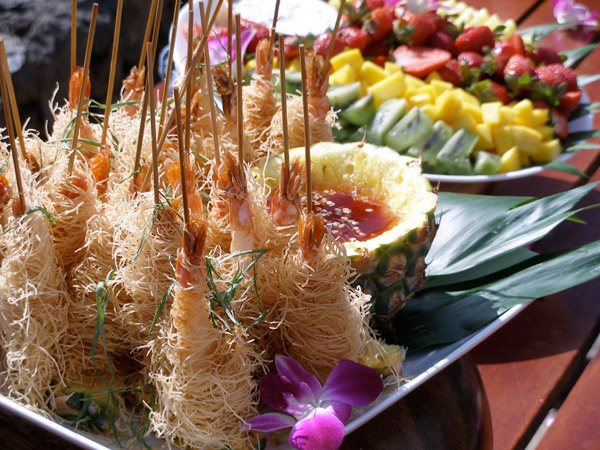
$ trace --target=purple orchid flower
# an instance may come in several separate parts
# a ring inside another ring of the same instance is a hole
[[[365,406],[374,401],[383,390],[383,383],[376,370],[348,360],[340,360],[332,370],[324,386],[320,384],[316,377],[308,372],[293,359],[279,354],[275,359],[278,374],[271,373],[262,377],[260,381],[261,400],[268,406],[286,413],[267,413],[254,417],[247,422],[251,430],[266,432],[292,427],[289,438],[289,445],[298,450],[331,450],[338,449],[342,442],[345,430],[344,425],[351,415],[352,406]]]
[[[584,5],[576,3],[572,0],[552,0],[551,5],[553,8],[553,13],[559,24],[569,24],[573,26],[581,25],[582,26],[597,27],[599,22],[595,19],[598,17],[598,11],[591,11]]]
[[[227,46],[227,36],[223,37],[218,37],[209,39],[208,46],[210,57],[211,65],[219,64],[228,61]],[[248,29],[241,32],[241,46],[242,58],[249,44],[256,32],[254,29]],[[235,62],[236,56],[236,37],[234,34],[232,37],[232,56],[231,54],[232,63]]]

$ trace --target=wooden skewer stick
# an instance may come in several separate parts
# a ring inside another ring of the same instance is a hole
[[[171,78],[174,53],[174,48],[176,39],[176,35],[178,27],[179,13],[180,12],[181,0],[176,0],[172,25],[172,31],[168,56],[166,76],[165,75],[163,94],[161,105],[160,122],[160,129],[162,132],[166,118],[166,112],[169,89]]]
[[[8,95],[7,80],[9,76],[2,65],[0,68],[0,88],[3,101],[3,105],[7,130],[9,135],[9,140],[17,185],[20,204],[22,212],[26,211],[26,206],[20,169],[18,152],[16,147],[13,124],[10,111],[10,100]]]
[[[83,74],[81,86],[79,94],[79,100],[73,133],[72,146],[68,167],[68,174],[72,173],[75,156],[75,153],[77,149],[83,104],[85,100],[84,95],[89,73],[89,69],[96,24],[98,8],[98,3],[94,3],[92,6],[92,15],[89,30],[85,57]]]
[[[112,93],[113,91],[119,42],[122,12],[123,0],[119,0],[118,3],[116,16],[111,59],[108,85],[105,106],[105,112],[101,140],[101,146],[105,145],[106,141],[110,117],[112,100]]]
[[[205,50],[205,61],[207,76],[207,91],[209,99],[211,122],[213,137],[214,156],[215,162],[215,170],[220,166],[220,150],[216,110],[214,100],[213,82],[210,61],[210,56],[208,46],[208,40],[206,35],[204,35],[205,39],[204,52]],[[203,13],[203,5],[200,3],[201,11],[201,17],[204,31],[205,28],[205,17]]]
[[[153,62],[156,58],[156,53],[157,49],[160,26],[162,18],[163,4],[163,0],[159,0],[158,7],[156,13],[152,38],[153,45],[152,49],[153,57]]]
[[[333,53],[334,45],[342,14],[343,16],[343,11],[345,3],[345,0],[341,0],[339,8],[338,14],[334,28],[332,32],[331,38],[325,60],[324,68],[327,72],[329,69],[329,61]]]
[[[286,77],[285,72],[285,57],[283,47],[284,49],[284,37],[279,34],[280,60],[280,76],[281,98],[282,126],[284,145],[284,185],[287,185],[289,178],[290,163],[289,150],[289,132],[288,128],[287,105]]]
[[[308,213],[312,213],[312,185],[311,170],[310,147],[310,124],[308,104],[307,85],[306,63],[305,58],[305,48],[303,44],[300,47],[301,75],[303,107],[305,138],[305,154],[307,193],[307,207]]]
[[[241,25],[240,14],[235,14],[236,38],[236,77],[237,99],[237,128],[238,150],[238,161],[240,169],[243,167],[244,159],[244,150],[243,146],[244,142],[243,125],[243,108],[242,93],[243,91],[242,86],[243,82],[242,67],[243,62],[241,55]],[[243,177],[243,170],[239,170]]]
[[[0,62],[5,75],[5,79],[7,84],[7,88],[15,127],[19,141],[22,156],[25,161],[29,159],[26,151],[25,142],[22,131],[22,126],[18,110],[14,88],[11,75],[4,43],[2,39],[0,39]]]
[[[157,0],[152,0],[151,6],[149,11],[144,38],[142,44],[142,49],[137,67],[140,68],[145,64],[146,56],[146,44],[149,40],[153,25],[156,14]]]
[[[275,9],[273,19],[270,36],[269,47],[267,55],[267,61],[270,59],[272,54],[275,41],[275,32],[279,13],[280,1],[281,0],[276,0]]]
[[[174,87],[174,96],[176,116],[177,131],[179,155],[181,186],[183,199],[184,217],[184,222],[185,228],[188,228],[190,222],[189,213],[189,206],[186,177],[187,177],[186,169],[187,163],[187,155],[188,153],[184,147],[183,135],[181,123],[182,121],[181,109],[180,105],[181,101],[180,95],[178,87]]]
[[[152,152],[153,158],[152,167],[154,186],[154,196],[155,204],[159,204],[160,200],[159,187],[158,156],[156,134],[155,106],[154,93],[154,81],[153,72],[154,68],[153,63],[153,51],[152,53],[153,44],[149,41],[147,44],[147,83],[146,88],[149,101],[150,111],[150,124],[151,130]]]
[[[134,166],[134,174],[133,178],[134,184],[134,190],[137,186],[137,179],[139,175],[141,168],[140,162],[146,121],[146,117],[148,105],[148,99],[149,91],[151,95],[153,93],[147,89],[144,89],[144,93],[141,113],[136,152]]]
[[[182,89],[190,83],[193,72],[193,68],[196,66],[203,51],[204,41],[204,37],[202,37],[195,51],[193,56],[190,70],[188,70],[180,87]],[[175,111],[172,110],[167,120],[166,125],[158,140],[158,153],[159,155],[166,140],[168,130],[171,126],[175,118]],[[210,30],[213,26],[223,1],[224,0],[219,0],[215,12],[210,20],[208,29]],[[145,178],[142,185],[142,191],[145,190],[150,180],[150,173],[148,173]]]
[[[234,0],[228,0],[228,5],[227,28],[227,52],[229,57],[228,61],[229,77],[231,80],[233,76],[232,61],[232,44],[233,22],[233,9],[232,5]]]
[[[193,73],[192,69],[193,47],[193,39],[188,38],[193,35],[194,13],[193,4],[193,0],[189,0],[188,21],[188,37],[187,48],[186,71]],[[185,127],[185,139],[186,149],[189,149],[191,142],[191,108],[192,86],[192,82],[186,84],[185,93],[186,108]],[[200,3],[201,7],[204,4]]]
[[[74,74],[76,67],[76,57],[77,43],[76,45],[77,37],[77,0],[72,0],[72,5],[71,28],[70,41],[71,45],[70,66],[70,75]]]

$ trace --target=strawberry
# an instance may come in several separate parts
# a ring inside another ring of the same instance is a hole
[[[456,86],[460,87],[462,82],[462,71],[460,66],[460,62],[456,59],[450,59],[442,68],[438,69],[438,71],[443,80],[451,83]]]
[[[435,19],[433,19],[428,16],[420,16],[408,10],[406,10],[400,19],[396,27],[396,31],[397,35],[401,33],[407,35],[406,43],[409,43],[413,45],[422,45],[436,30]]]
[[[563,140],[567,138],[568,134],[568,117],[555,108],[551,110],[552,120],[556,135],[559,139]]]
[[[508,94],[507,88],[503,85],[494,81],[490,81],[490,89],[494,91],[493,97],[494,96],[495,97],[504,104],[508,104],[512,100]]]
[[[496,60],[496,75],[503,76],[503,72],[505,67],[509,60],[513,55],[518,54],[518,49],[511,44],[507,42],[496,42],[496,46],[492,50],[492,54]]]
[[[518,54],[524,55],[526,54],[525,47],[524,43],[520,35],[516,33],[513,33],[505,42],[512,46],[516,49]]]
[[[392,9],[385,7],[381,7],[371,10],[371,18],[367,20],[363,23],[363,28],[369,34],[371,43],[379,43],[389,35],[393,28],[394,13]]]
[[[582,90],[577,90],[564,93],[559,99],[559,106],[556,108],[561,112],[568,118],[574,110],[578,107],[582,94]]]
[[[478,53],[472,52],[463,52],[458,55],[457,59],[459,63],[463,61],[467,61],[469,69],[474,68],[478,68],[483,64],[484,60],[482,55]]]
[[[442,68],[451,58],[451,54],[446,50],[417,46],[413,46],[401,45],[393,53],[396,64],[404,68],[405,73],[421,78],[423,78],[433,71]]]
[[[392,46],[385,44],[380,43],[376,44],[372,44],[368,45],[363,53],[363,56],[368,57],[375,57],[381,55],[389,56],[390,51]]]
[[[453,54],[456,54],[455,41],[451,35],[444,31],[438,29],[427,40],[425,45],[429,47],[438,48],[444,49],[449,51]]]
[[[355,27],[346,27],[348,28],[343,28],[338,31],[337,37],[343,41],[345,45],[351,48],[357,48],[363,53],[368,43],[369,36],[367,32],[359,28]]]
[[[263,39],[268,39],[270,34],[269,30],[266,26],[244,19],[240,19],[240,27],[242,32],[246,30],[255,30],[255,33],[248,45],[247,50],[249,53],[253,53],[256,51],[256,47],[259,41]]]
[[[527,73],[532,77],[536,75],[536,70],[533,65],[533,61],[529,58],[518,54],[514,54],[508,61],[504,69],[503,74],[505,79],[509,77],[521,77]]]
[[[483,47],[494,48],[494,33],[487,27],[474,27],[472,28],[467,28],[461,35],[456,38],[455,45],[459,53],[466,52],[472,52],[483,53]]]
[[[529,54],[529,55],[534,61],[537,65],[546,64],[544,65],[557,64],[562,64],[563,62],[561,58],[556,51],[548,47],[539,46],[533,49]]]
[[[385,63],[389,61],[389,56],[387,55],[378,55],[373,58],[373,62],[378,65],[382,67],[385,67]]]
[[[331,33],[323,33],[316,38],[313,43],[313,47],[314,54],[319,54],[324,57],[326,56],[331,39]],[[334,43],[333,50],[331,56],[335,56],[343,51],[345,45],[343,41],[336,37]]]
[[[436,27],[437,31],[440,31],[450,35],[453,39],[459,34],[457,27],[453,24],[445,17],[436,16]]]
[[[540,99],[532,101],[533,107],[537,109],[550,109],[546,101]]]
[[[575,73],[572,69],[566,67],[561,64],[550,64],[550,65],[538,67],[535,71],[540,81],[544,82],[549,86],[555,86],[557,87],[563,83],[566,83],[566,92],[574,91],[578,89],[577,82],[577,77]]]
[[[366,8],[371,11],[377,8],[379,8],[385,6],[385,4],[384,0],[366,0]]]
[[[292,36],[287,36],[284,40],[284,53],[286,61],[289,61],[299,55],[298,37]]]
[[[494,48],[494,36],[489,27],[485,26],[477,27],[467,28],[463,33],[456,38],[455,45],[458,52],[465,52],[470,51],[479,53],[483,53],[483,48],[485,47]]]

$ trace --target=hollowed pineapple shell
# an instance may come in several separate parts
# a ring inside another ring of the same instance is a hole
[[[358,275],[355,283],[372,295],[372,313],[377,326],[383,326],[390,323],[392,318],[425,282],[426,256],[434,237],[437,228],[434,216],[437,199],[427,179],[422,176],[421,166],[416,159],[400,155],[387,147],[376,147],[369,144],[351,143],[344,144],[332,143],[320,143],[311,147],[312,178],[314,186],[349,192],[357,192],[384,202],[400,218],[396,225],[374,238],[364,241],[353,241],[344,243],[349,258]],[[283,159],[281,155],[270,159],[258,169],[267,183],[275,185],[280,172],[280,167]],[[304,148],[290,151],[291,162],[298,158],[304,161]]]

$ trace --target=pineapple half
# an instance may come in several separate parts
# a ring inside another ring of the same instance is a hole
[[[330,189],[354,193],[361,197],[373,198],[385,204],[396,217],[393,225],[378,235],[365,240],[351,240],[344,243],[349,258],[358,275],[355,283],[372,295],[372,310],[376,326],[390,325],[394,316],[425,282],[426,256],[434,237],[437,227],[434,216],[437,197],[427,179],[423,177],[419,160],[401,155],[386,147],[378,147],[365,143],[327,143],[315,144],[311,149],[313,190]],[[272,187],[276,186],[283,158],[281,154],[262,162],[256,169],[261,178]],[[304,162],[304,148],[298,148],[290,151],[290,161],[300,158]]]

